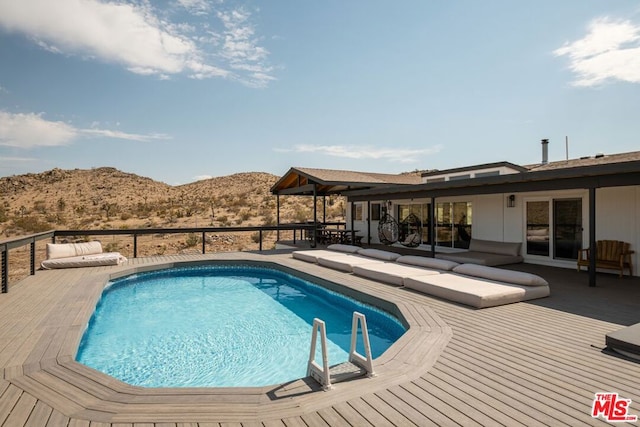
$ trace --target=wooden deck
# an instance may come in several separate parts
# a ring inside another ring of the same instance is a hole
[[[599,274],[597,288],[588,288],[586,273],[540,266],[520,265],[514,268],[539,273],[551,283],[552,296],[541,300],[478,310],[294,260],[287,253],[259,254],[242,253],[159,257],[130,260],[127,266],[41,271],[11,287],[8,294],[0,294],[0,426],[146,426],[353,426],[502,425],[509,426],[606,425],[602,419],[590,417],[595,392],[617,392],[622,397],[632,400],[630,414],[640,415],[640,364],[603,350],[606,333],[640,321],[640,280]],[[146,389],[127,385],[72,361],[79,339],[108,276],[130,270],[203,259],[245,259],[276,262],[394,303],[412,328],[374,364],[378,376],[337,384],[332,391],[323,391],[312,381],[305,379],[275,387],[224,389]]]

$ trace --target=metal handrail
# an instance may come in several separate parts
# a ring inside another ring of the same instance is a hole
[[[10,250],[30,245],[30,274],[34,275],[36,270],[35,253],[35,243],[48,238],[55,244],[57,237],[82,236],[127,235],[133,235],[133,257],[137,258],[137,244],[138,236],[157,234],[202,233],[202,251],[204,255],[206,248],[205,233],[254,232],[259,232],[259,250],[263,251],[263,232],[268,231],[293,231],[295,244],[295,231],[309,231],[311,236],[315,236],[316,224],[283,224],[272,226],[216,227],[165,228],[123,229],[73,230],[53,230],[21,237],[0,242],[0,250],[1,254],[0,263],[1,270],[0,293],[8,293],[8,287],[9,268],[8,259]],[[315,241],[311,241],[312,246],[315,246]]]

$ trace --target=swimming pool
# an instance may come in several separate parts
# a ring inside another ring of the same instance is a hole
[[[350,341],[352,312],[357,311],[366,314],[373,357],[379,356],[406,331],[400,321],[388,313],[275,268],[256,265],[224,265],[214,264],[167,269],[135,274],[111,282],[105,290],[90,321],[77,353],[76,360],[130,384],[148,387],[216,387],[261,386],[291,381],[306,375],[313,318],[318,317],[326,322],[330,364],[336,364],[347,360]]]

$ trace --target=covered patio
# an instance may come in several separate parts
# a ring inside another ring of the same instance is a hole
[[[289,195],[309,197],[313,197],[313,217],[308,221],[319,226],[319,231],[308,236],[313,246],[319,241],[323,243],[338,241],[342,243],[357,243],[356,232],[352,224],[342,223],[328,223],[326,219],[327,197],[341,195],[347,191],[411,185],[420,183],[420,177],[414,174],[406,174],[398,175],[336,170],[307,168],[292,167],[271,187],[271,193],[276,195],[277,205],[277,224],[281,225],[280,204],[280,197]],[[318,200],[322,201],[321,205],[322,209],[320,218],[318,211]],[[326,227],[329,231],[328,235],[322,232]],[[335,236],[330,235],[335,231]]]
[[[438,199],[449,197],[484,195],[505,195],[508,204],[512,203],[519,194],[530,192],[551,192],[563,190],[586,190],[588,194],[588,240],[585,244],[590,248],[595,248],[598,239],[597,224],[599,220],[599,213],[597,208],[597,198],[599,190],[620,187],[640,186],[640,152],[616,156],[598,157],[573,161],[545,163],[532,167],[526,172],[433,182],[404,186],[388,186],[380,188],[355,189],[343,192],[352,206],[357,202],[365,202],[369,210],[372,202],[388,200],[410,200],[419,199],[428,200],[430,208],[429,218],[435,218],[435,207]],[[590,250],[588,266],[589,286],[596,286],[596,250]],[[427,224],[431,253],[436,253],[435,220]],[[367,237],[375,233],[368,222],[368,229],[364,231]],[[631,236],[637,236],[635,230]]]

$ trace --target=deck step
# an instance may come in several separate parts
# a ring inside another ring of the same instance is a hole
[[[351,362],[345,362],[330,367],[329,371],[332,384],[351,380],[357,378],[362,377],[367,375],[367,371],[363,368],[362,368]]]

